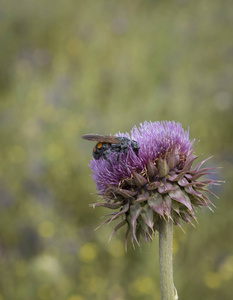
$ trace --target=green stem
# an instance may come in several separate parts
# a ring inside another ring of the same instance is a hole
[[[173,224],[172,220],[165,221],[165,220],[161,218],[159,222],[159,259],[160,277],[161,299],[164,300],[174,300],[176,296],[175,296],[174,292],[173,271],[172,255],[173,233]]]

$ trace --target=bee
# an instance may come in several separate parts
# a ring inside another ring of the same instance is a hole
[[[125,137],[107,136],[95,134],[88,134],[82,136],[83,139],[91,141],[96,141],[97,143],[93,150],[93,159],[98,160],[102,157],[106,160],[112,165],[109,159],[108,158],[109,155],[113,153],[117,153],[117,162],[121,163],[123,165],[119,160],[121,152],[122,153],[127,154],[130,146],[137,156],[140,148],[139,144],[134,140]]]

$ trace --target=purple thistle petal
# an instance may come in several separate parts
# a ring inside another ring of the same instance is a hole
[[[189,141],[189,131],[185,131],[182,127],[180,123],[176,123],[174,122],[147,122],[141,123],[139,127],[135,126],[132,130],[130,135],[127,133],[117,133],[116,136],[129,138],[136,141],[140,147],[138,155],[137,156],[130,146],[127,154],[121,153],[120,157],[121,165],[117,160],[117,156],[116,152],[108,156],[108,158],[111,164],[105,159],[101,157],[99,160],[92,159],[90,166],[93,173],[93,178],[95,181],[99,193],[103,195],[110,185],[115,185],[116,187],[123,178],[130,178],[133,170],[138,171],[142,171],[149,161],[155,161],[158,157],[167,153],[168,152],[181,153],[184,155],[188,155],[193,145],[194,141]]]

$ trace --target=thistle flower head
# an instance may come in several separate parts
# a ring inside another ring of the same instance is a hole
[[[181,220],[191,223],[191,219],[196,220],[195,215],[195,208],[205,206],[209,208],[212,203],[205,193],[210,192],[207,187],[217,182],[213,180],[200,180],[202,176],[210,173],[213,168],[202,168],[203,163],[207,160],[202,161],[194,168],[191,166],[198,157],[193,154],[194,150],[193,146],[194,140],[190,141],[189,136],[189,132],[184,130],[179,123],[164,121],[166,122],[145,122],[138,127],[133,128],[130,134],[126,133],[124,134],[119,132],[116,136],[121,137],[125,137],[136,142],[140,148],[137,153],[130,144],[121,151],[111,151],[106,155],[97,160],[93,159],[90,165],[99,194],[103,200],[100,202],[93,204],[93,207],[99,206],[108,208],[114,211],[107,220],[103,222],[100,226],[104,224],[109,223],[117,219],[119,222],[114,229],[112,235],[120,228],[125,225],[127,227],[125,239],[126,244],[129,234],[131,242],[140,245],[140,237],[144,238],[147,242],[151,240],[153,235],[158,228],[158,222],[160,218],[168,219],[172,219],[173,223],[181,227]]]

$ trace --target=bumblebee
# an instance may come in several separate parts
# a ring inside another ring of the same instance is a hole
[[[117,162],[121,163],[119,160],[121,152],[122,153],[127,154],[130,146],[137,156],[140,148],[139,144],[135,141],[125,137],[107,136],[95,134],[88,134],[82,136],[83,139],[91,141],[96,141],[97,143],[93,150],[93,158],[97,160],[98,160],[102,157],[106,160],[111,164],[110,160],[108,159],[108,155],[112,154],[113,152],[117,153]]]

